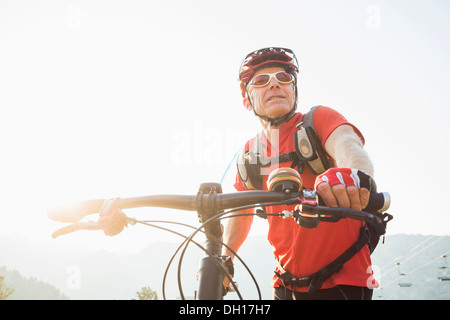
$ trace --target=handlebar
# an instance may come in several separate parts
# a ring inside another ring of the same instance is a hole
[[[198,212],[201,220],[205,221],[219,212],[229,209],[236,211],[240,209],[251,208],[259,206],[292,205],[298,205],[298,210],[276,214],[280,216],[295,218],[300,225],[307,228],[316,228],[320,221],[335,222],[343,218],[349,218],[369,222],[374,222],[376,212],[382,213],[390,207],[390,197],[388,193],[371,193],[368,206],[362,211],[355,210],[348,208],[333,208],[320,205],[320,199],[313,190],[303,189],[298,192],[252,191],[246,191],[231,193],[217,193],[215,188],[221,191],[220,184],[207,184],[202,184],[197,195],[155,195],[125,198],[119,200],[118,208],[125,209],[143,207],[159,207]],[[48,217],[54,221],[72,223],[57,230],[52,234],[53,238],[79,230],[104,230],[104,225],[99,222],[79,222],[85,217],[100,211],[105,199],[95,199],[82,201],[68,206],[62,206],[51,208],[48,212]],[[129,219],[123,219],[124,227],[129,223],[135,224]],[[213,186],[212,189],[203,189],[203,185]],[[220,233],[219,230],[209,230],[213,233]],[[208,228],[214,228],[211,224]],[[215,229],[220,227],[216,224]]]
[[[217,212],[246,205],[251,205],[264,203],[283,202],[288,205],[292,205],[302,203],[302,208],[307,212],[313,214],[330,214],[335,215],[341,212],[342,214],[354,219],[363,220],[371,219],[371,213],[376,212],[383,212],[389,208],[390,204],[390,197],[388,193],[371,193],[366,212],[349,209],[337,208],[332,208],[314,205],[303,199],[312,199],[316,196],[314,192],[310,190],[303,190],[300,192],[290,193],[286,193],[270,191],[246,191],[231,193],[212,193],[204,194],[200,193],[195,196],[185,195],[155,195],[125,198],[120,199],[119,207],[125,209],[143,207],[161,207],[188,211],[213,210]],[[105,199],[84,200],[68,206],[61,206],[52,208],[47,212],[50,219],[60,222],[73,223],[78,222],[88,215],[98,213],[103,204]]]
[[[208,208],[211,202],[215,203],[217,211],[220,211],[245,205],[256,204],[262,202],[276,202],[286,200],[294,196],[268,191],[243,191],[243,192],[223,194],[204,194],[195,196],[183,195],[154,195],[137,197],[125,198],[120,199],[119,207],[123,209],[142,207],[162,207],[172,209],[191,211],[197,211],[203,208]],[[92,214],[98,213],[105,200],[106,199],[96,199],[83,201],[67,206],[61,206],[53,208],[48,211],[48,216],[53,220],[60,222],[78,222],[86,216]]]

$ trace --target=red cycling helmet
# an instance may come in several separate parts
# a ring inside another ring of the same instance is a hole
[[[294,76],[296,83],[296,76],[299,70],[298,63],[295,55],[292,50],[278,47],[268,47],[249,53],[242,63],[239,72],[239,77],[241,92],[242,95],[245,99],[246,93],[246,87],[256,71],[262,67],[279,66],[284,67],[286,71]]]

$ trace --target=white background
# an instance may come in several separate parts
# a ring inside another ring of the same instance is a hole
[[[67,243],[88,243],[92,246],[134,250],[157,240],[173,240],[171,235],[137,226],[113,238],[106,238],[101,232],[77,233],[50,241],[50,233],[63,225],[47,219],[46,210],[57,204],[87,199],[119,196],[123,197],[165,193],[195,194],[201,182],[221,180],[228,165],[245,141],[258,131],[258,122],[243,108],[237,78],[240,62],[248,52],[267,46],[284,46],[295,50],[300,64],[299,87],[299,110],[305,112],[318,103],[335,108],[360,129],[366,138],[366,147],[375,165],[375,178],[380,190],[390,192],[393,200],[390,212],[395,216],[388,233],[448,234],[450,226],[448,199],[449,127],[449,106],[450,7],[447,1],[400,0],[396,1],[327,0],[313,1],[261,0],[239,1],[18,1],[2,0],[0,4],[0,234],[19,234],[35,241]],[[196,213],[133,209],[128,215],[156,219],[171,219],[197,224]],[[224,178],[225,190],[231,190],[234,167],[233,163]],[[252,232],[256,235],[265,233],[265,223],[258,221]]]

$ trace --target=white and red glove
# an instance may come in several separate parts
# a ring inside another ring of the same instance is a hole
[[[331,168],[326,171],[318,176],[317,175],[314,188],[316,191],[319,184],[325,182],[332,186],[338,184],[342,184],[346,186],[355,186],[358,188],[367,188],[370,192],[374,183],[372,178],[363,171],[362,170],[346,168]]]
[[[364,209],[367,205],[370,192],[376,192],[376,187],[375,183],[371,177],[361,170],[348,168],[332,168],[316,177],[314,188],[327,206],[347,207],[359,210]]]

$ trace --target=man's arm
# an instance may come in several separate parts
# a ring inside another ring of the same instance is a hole
[[[223,242],[235,252],[237,252],[246,239],[251,228],[253,220],[253,214],[248,216],[233,217],[226,219],[226,221],[223,236]],[[222,255],[230,256],[233,260],[235,256],[229,249],[222,245]],[[230,283],[227,277],[224,277],[223,284],[225,287],[229,287]],[[252,210],[243,210],[235,213],[235,214],[244,213],[252,213]]]
[[[234,250],[236,253],[246,239],[251,228],[253,220],[253,214],[248,216],[233,217],[226,219],[226,221],[223,236],[223,242],[233,250]],[[224,246],[221,254],[229,256],[234,260],[234,254]],[[252,210],[244,210],[236,212],[236,214],[243,213],[252,213]]]
[[[363,148],[363,142],[350,125],[341,125],[334,130],[327,139],[325,143],[325,150],[335,161],[337,168],[349,168],[361,170],[373,177],[374,169],[373,165],[367,153]],[[346,186],[342,184],[331,186],[326,183],[322,183],[317,186],[317,191],[327,206],[334,207],[345,207],[360,210],[364,209],[368,203],[370,193],[368,189],[364,188],[359,189],[354,186]]]
[[[363,142],[350,125],[341,125],[332,132],[327,139],[324,146],[326,151],[335,161],[337,167],[343,167],[357,169],[364,171],[373,178],[374,167],[367,153],[363,148]]]

